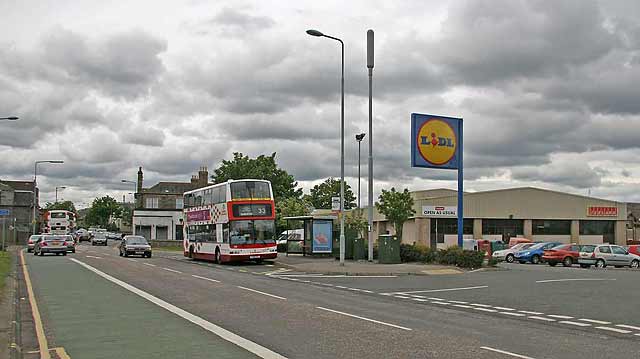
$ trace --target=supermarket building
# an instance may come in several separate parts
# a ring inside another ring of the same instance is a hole
[[[592,244],[603,243],[627,244],[627,203],[619,202],[530,187],[522,187],[488,191],[464,193],[464,221],[463,228],[464,238],[473,239],[508,240],[513,237],[522,237],[537,241],[556,241],[564,243]],[[437,189],[412,192],[415,214],[403,226],[403,243],[418,243],[433,247],[442,248],[457,244],[457,191],[448,189]],[[389,222],[380,213],[375,213],[373,230],[375,235],[394,232],[393,224]]]

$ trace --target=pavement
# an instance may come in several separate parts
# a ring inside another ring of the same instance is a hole
[[[63,347],[70,358],[161,358],[189,357],[278,358],[531,358],[580,358],[637,357],[640,340],[640,313],[633,308],[640,291],[637,284],[640,272],[622,269],[594,270],[527,265],[504,266],[505,271],[475,272],[439,276],[330,274],[292,268],[280,257],[274,263],[223,265],[189,260],[178,254],[156,251],[152,258],[121,258],[114,247],[95,247],[80,245],[75,255],[26,258],[50,347]]]
[[[287,256],[282,254],[278,257],[278,264],[298,271],[328,274],[361,275],[361,276],[372,275],[430,275],[453,274],[462,274],[463,270],[450,266],[415,263],[387,264],[380,264],[376,262],[346,260],[342,267],[340,262],[332,257],[323,257],[319,258],[297,255],[291,255]]]

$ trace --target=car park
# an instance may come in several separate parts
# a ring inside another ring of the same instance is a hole
[[[91,240],[91,245],[102,245],[107,246],[108,241],[105,233],[103,232],[95,232]]]
[[[515,260],[515,253],[519,251],[524,250],[534,245],[536,243],[528,243],[522,242],[524,243],[519,243],[510,248],[502,250],[494,251],[492,254],[492,258],[498,261],[505,261],[508,263],[513,263]]]
[[[151,247],[145,238],[141,236],[129,235],[131,236],[125,236],[122,241],[118,246],[120,256],[128,257],[130,255],[141,255],[145,257],[151,258],[152,254],[152,250]]]
[[[631,253],[621,246],[604,244],[595,246],[593,250],[588,256],[586,252],[581,251],[578,263],[584,268],[587,268],[593,265],[597,268],[604,268],[608,266],[613,266],[617,268],[625,267],[638,268],[640,267],[640,256]]]
[[[543,254],[545,249],[549,249],[559,245],[562,243],[556,242],[543,242],[541,243],[537,243],[530,247],[526,249],[519,251],[515,253],[515,260],[522,264],[529,262],[533,264],[537,264],[541,262]]]
[[[35,243],[43,236],[39,235],[31,235],[28,240],[27,245],[27,251],[29,252],[33,252],[35,245]]]
[[[66,255],[68,250],[68,245],[72,240],[70,236],[64,235],[42,235],[35,244],[33,254],[43,256],[48,253],[53,253],[57,255]]]
[[[561,263],[566,267],[571,267],[573,264],[578,262],[579,255],[581,246],[576,244],[564,244],[545,250],[542,258],[543,262],[547,263],[551,266],[555,266],[559,263]]]

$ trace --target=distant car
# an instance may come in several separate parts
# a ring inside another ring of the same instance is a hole
[[[39,235],[31,235],[28,240],[27,245],[27,251],[29,252],[33,252],[35,245],[35,243],[43,236]]]
[[[597,245],[582,245],[579,252],[578,262],[581,268],[588,268],[592,265],[590,264],[586,264],[582,259],[590,259]]]
[[[54,253],[57,255],[67,255],[68,248],[69,242],[73,242],[69,236],[61,235],[44,235],[35,243],[34,250],[34,255],[38,255],[43,256],[47,253]]]
[[[545,250],[541,260],[548,263],[551,266],[555,266],[559,263],[561,263],[566,267],[571,267],[573,264],[578,262],[579,255],[581,246],[576,244],[564,244]]]
[[[524,250],[534,245],[536,243],[518,243],[512,247],[507,249],[495,251],[492,254],[492,258],[498,261],[505,261],[512,264],[515,260],[515,253],[519,251]]]
[[[91,235],[90,235],[89,231],[88,231],[84,229],[80,229],[76,231],[76,237],[78,242],[86,241],[90,241],[90,239]]]
[[[115,233],[111,232],[107,232],[106,234],[106,238],[108,239],[115,240],[120,239],[120,234]]]
[[[533,264],[537,264],[541,262],[542,257],[544,253],[544,250],[552,248],[561,244],[562,243],[556,242],[544,242],[542,243],[537,243],[530,247],[526,249],[516,252],[514,256],[517,261],[522,264],[529,262]]]
[[[629,245],[628,248],[629,253],[635,254],[636,255],[640,255],[640,245],[636,245],[638,244],[634,245]]]
[[[151,247],[145,238],[141,236],[130,235],[123,238],[121,243],[118,245],[119,251],[120,256],[128,257],[130,255],[141,255],[145,257],[151,258],[152,254],[152,250]]]
[[[518,244],[523,243],[535,243],[531,240],[526,238],[518,237],[513,237],[511,238],[510,239],[508,245],[509,248],[511,248]]]
[[[69,238],[66,239],[67,245],[67,251],[72,253],[76,253],[76,240],[74,240],[73,236],[67,235],[69,236],[64,236]]]
[[[640,256],[629,252],[625,248],[615,245],[602,244],[604,245],[597,245],[591,253],[590,255],[583,255],[584,251],[580,253],[579,261],[578,261],[581,266],[586,268],[593,265],[597,268],[604,268],[609,265],[611,265],[617,268],[628,266],[632,268],[640,268]]]
[[[92,239],[91,240],[91,245],[102,245],[107,246],[107,238],[105,233],[103,232],[95,232]]]

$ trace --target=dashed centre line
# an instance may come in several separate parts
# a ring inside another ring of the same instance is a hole
[[[221,281],[217,280],[210,278],[200,276],[196,275],[192,275],[192,277],[193,277],[209,281],[217,283],[221,283],[219,282]]]
[[[480,348],[485,350],[494,352],[506,355],[517,358],[524,359],[536,359],[531,357],[506,351],[489,347],[483,346],[484,347],[480,347]]]
[[[632,332],[628,330],[627,330],[610,327],[600,326],[594,328],[608,331],[615,332],[623,334],[628,334]]]
[[[182,274],[182,272],[177,270],[172,269],[170,268],[162,267],[162,269],[170,272]]]
[[[156,265],[149,263],[142,263],[145,265],[153,267],[156,267]]]
[[[548,317],[559,319],[565,319],[563,320],[569,319],[573,319],[573,317],[572,316],[560,315],[548,315]]]
[[[597,324],[603,325],[607,325],[611,324],[611,322],[596,320],[591,319],[587,319],[581,318],[582,319],[577,319],[580,321]],[[640,330],[640,328],[636,328],[639,330]]]
[[[544,317],[536,316],[530,316],[527,318],[532,319],[539,320],[549,322],[554,322],[557,320],[553,319]]]
[[[559,321],[559,323],[565,324],[582,327],[590,327],[591,325],[591,324],[579,322],[565,321]]]
[[[237,288],[249,291],[267,296],[282,300],[287,300],[287,298],[271,294],[260,291],[253,289],[245,287],[239,286],[237,286]]]
[[[322,310],[342,315],[367,321],[387,326],[407,331],[411,331],[413,329],[405,327],[393,324],[380,321],[364,317],[335,310],[319,306],[315,308]]]
[[[621,325],[616,325],[616,327],[625,328],[627,329],[638,330],[640,331],[640,327],[628,325],[620,324]]]

